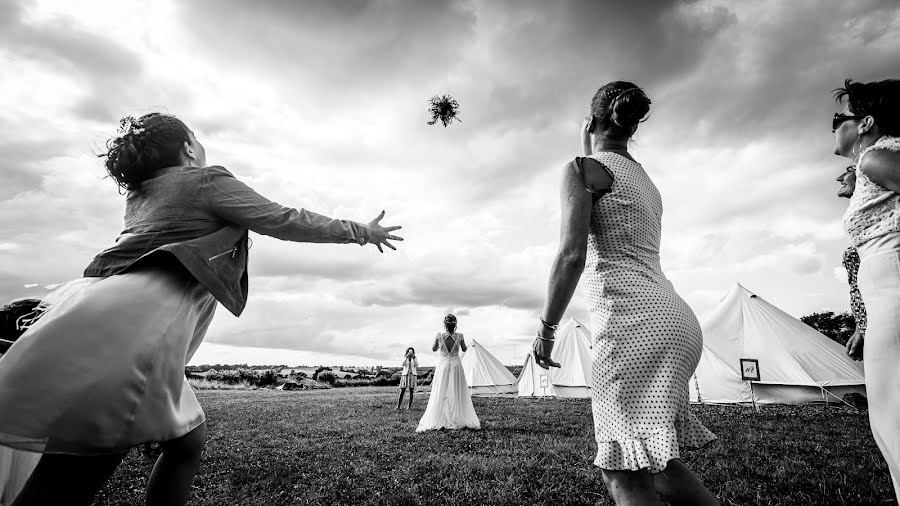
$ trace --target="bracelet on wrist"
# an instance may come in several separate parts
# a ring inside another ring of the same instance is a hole
[[[548,341],[555,341],[555,336],[549,338],[541,336],[539,332],[536,337],[541,340]]]
[[[558,329],[559,328],[559,324],[551,324],[544,320],[543,317],[540,317],[540,320],[544,327],[554,331]]]

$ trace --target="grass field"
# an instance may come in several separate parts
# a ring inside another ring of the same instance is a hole
[[[349,388],[313,391],[198,391],[208,417],[209,441],[190,501],[191,505],[274,505],[561,504],[611,504],[592,462],[595,450],[589,400],[475,398],[475,404],[484,428],[480,431],[444,431],[416,434],[414,430],[427,402],[427,394],[417,396],[412,412],[394,410],[397,388]],[[867,415],[845,407],[765,407],[758,415],[751,408],[698,406],[695,414],[721,438],[705,449],[689,452],[684,459],[725,505],[835,505],[894,504],[889,475],[869,431]],[[97,505],[143,504],[144,488],[154,459],[134,449],[95,501]]]

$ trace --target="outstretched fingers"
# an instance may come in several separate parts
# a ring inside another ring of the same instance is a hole
[[[396,251],[397,248],[388,241],[403,241],[404,239],[400,236],[389,233],[403,228],[400,226],[395,226],[383,227],[379,223],[386,213],[383,209],[380,214],[368,224],[370,231],[370,243],[376,246],[381,253],[385,253],[382,245]]]

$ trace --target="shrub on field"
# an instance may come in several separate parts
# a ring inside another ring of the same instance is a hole
[[[312,379],[318,381],[322,381],[319,379],[319,375],[323,372],[328,372],[332,371],[332,369],[327,367],[318,367],[313,374]]]
[[[206,374],[205,379],[212,381],[217,381],[228,384],[247,384],[259,387],[273,387],[276,383],[277,376],[275,372],[271,370],[259,371],[248,369],[230,369],[226,370],[211,370]]]
[[[342,379],[337,379],[333,384],[334,387],[344,387],[367,386],[371,386],[373,382],[371,380],[363,378],[346,378]]]
[[[266,370],[259,376],[257,380],[256,385],[262,387],[273,387],[276,383],[277,377],[276,373],[272,370]]]
[[[329,371],[323,371],[317,374],[317,381],[326,383],[334,385],[337,380],[337,376],[333,372]]]
[[[197,378],[191,377],[187,379],[192,388],[196,390],[255,390],[259,388],[247,382],[228,383],[223,381]]]
[[[868,408],[867,398],[859,393],[848,393],[843,396],[843,400],[848,404],[859,410],[867,410]]]
[[[382,376],[378,376],[372,383],[373,386],[398,386],[400,380],[399,375],[395,375],[396,377],[392,376],[390,377]]]

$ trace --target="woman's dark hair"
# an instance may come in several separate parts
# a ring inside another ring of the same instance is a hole
[[[189,142],[190,130],[183,122],[171,115],[159,113],[149,113],[137,119],[130,116],[121,119],[119,131],[122,135],[107,141],[107,153],[98,156],[106,158],[105,165],[107,171],[121,189],[136,190],[143,181],[150,179],[157,170],[179,164],[179,154],[185,142]]]
[[[900,136],[900,80],[894,79],[889,79],[867,83],[855,82],[850,79],[845,79],[843,87],[833,90],[835,99],[839,103],[847,102],[850,112],[855,115],[871,115],[882,134],[892,136]]]
[[[643,90],[633,83],[626,81],[616,81],[605,84],[597,91],[592,100],[590,109],[597,122],[594,128],[594,132],[598,132],[615,139],[627,139],[632,133],[633,128],[644,120],[649,111],[651,102]]]
[[[449,314],[444,317],[443,322],[447,331],[450,333],[454,333],[457,326],[457,320],[454,314]]]
[[[404,352],[405,357],[410,351],[411,349],[414,353],[415,351],[413,347],[409,347],[408,349],[407,347],[405,354]]]

